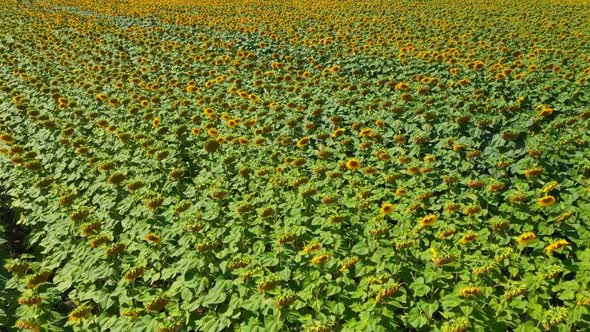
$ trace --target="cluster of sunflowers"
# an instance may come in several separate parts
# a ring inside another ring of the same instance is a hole
[[[26,252],[18,252],[3,264],[0,297],[0,326],[36,331],[91,330],[132,331],[211,331],[234,330],[295,331],[499,331],[582,330],[590,328],[590,45],[590,3],[578,0],[470,2],[466,1],[261,1],[48,0],[31,3],[11,0],[0,5],[0,186],[28,231]]]

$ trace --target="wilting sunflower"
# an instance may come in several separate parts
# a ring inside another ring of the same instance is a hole
[[[546,246],[544,250],[546,253],[550,253],[554,251],[564,247],[568,245],[569,243],[568,241],[564,239],[560,239],[560,240],[553,242],[547,246]]]
[[[520,245],[527,245],[532,242],[536,240],[536,234],[533,232],[525,232],[517,237],[516,240]]]

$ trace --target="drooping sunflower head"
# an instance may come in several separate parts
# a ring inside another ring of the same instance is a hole
[[[437,216],[433,214],[429,214],[421,219],[418,223],[422,226],[426,226],[431,225],[438,220],[438,218]]]

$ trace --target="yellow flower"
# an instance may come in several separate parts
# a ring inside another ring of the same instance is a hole
[[[541,175],[543,173],[544,169],[543,167],[536,167],[534,168],[533,168],[525,170],[524,175],[528,178]]]
[[[389,203],[383,203],[380,209],[381,214],[386,215],[391,214],[389,213],[393,212],[395,206],[393,204]]]
[[[470,80],[466,79],[460,79],[458,82],[459,85],[464,86],[468,85],[470,82]]]
[[[484,62],[480,61],[476,61],[473,66],[474,69],[478,70],[483,69],[484,65]]]
[[[302,147],[306,146],[310,141],[310,137],[304,137],[302,138],[298,141],[296,145],[301,148]]]
[[[156,243],[154,244],[159,244],[161,241],[161,239],[159,235],[150,232],[150,233],[147,234],[144,239],[149,242]]]
[[[516,240],[520,245],[526,245],[532,242],[537,238],[535,233],[533,232],[525,232],[517,237]]]
[[[152,124],[154,128],[156,128],[160,125],[161,121],[160,117],[157,117],[153,119]]]
[[[427,155],[423,158],[424,162],[434,162],[436,160],[436,156],[431,154],[429,155]]]
[[[400,91],[409,89],[409,85],[408,84],[404,82],[402,82],[398,83],[395,87],[397,90],[401,90]]]
[[[553,109],[552,108],[548,106],[544,106],[539,112],[538,115],[542,117],[545,117],[551,115],[553,113]]]
[[[322,254],[314,257],[311,261],[314,264],[318,265],[323,263],[329,259],[330,257],[330,255],[328,254]]]
[[[90,316],[92,313],[92,308],[88,306],[84,305],[79,307],[78,307],[70,312],[68,316],[68,320],[72,321],[76,321]]]
[[[437,216],[433,214],[429,214],[421,219],[418,223],[422,226],[427,226],[431,225],[435,222],[436,222],[438,218]]]
[[[356,159],[351,159],[346,162],[346,167],[350,170],[358,170],[361,166],[360,161],[359,161]]]
[[[463,287],[459,292],[459,294],[463,297],[467,297],[473,295],[478,295],[481,293],[481,289],[478,287]]]
[[[462,236],[462,238],[458,241],[462,244],[466,244],[477,239],[479,236],[479,234],[474,232],[470,232]]]
[[[344,133],[345,135],[345,129],[343,128],[339,128],[335,130],[334,130],[332,134],[333,139],[334,138],[342,136]]]
[[[554,196],[548,195],[538,199],[538,205],[542,207],[547,207],[551,206],[556,203],[556,199]]]
[[[362,137],[371,136],[373,134],[373,130],[370,128],[365,128],[361,130],[359,134]]]
[[[354,266],[360,259],[360,258],[356,256],[352,258],[343,262],[340,269],[340,272],[343,272]]]
[[[309,254],[313,252],[317,251],[321,249],[321,244],[316,242],[316,243],[309,244],[304,247],[303,252],[307,254]]]
[[[543,187],[543,192],[546,193],[550,192],[551,191],[557,187],[559,183],[557,181],[553,181],[548,183]]]
[[[208,134],[209,135],[215,137],[219,135],[219,131],[218,130],[214,128],[210,128],[210,130],[209,128],[207,132]]]
[[[565,239],[561,239],[559,240],[554,242],[545,247],[544,251],[547,253],[550,253],[554,251],[564,247],[568,245],[569,244]]]
[[[194,128],[191,130],[191,134],[194,135],[199,135],[201,131],[199,128]]]

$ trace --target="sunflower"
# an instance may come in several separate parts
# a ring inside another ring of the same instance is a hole
[[[470,82],[470,80],[466,79],[460,79],[458,82],[459,85],[464,86],[468,85]]]
[[[318,255],[312,258],[311,262],[316,265],[318,265],[323,263],[327,261],[331,256],[328,254],[320,254],[322,255]]]
[[[191,130],[191,134],[197,136],[195,135],[199,135],[201,133],[201,129],[199,128],[194,128]]]
[[[160,117],[157,117],[153,119],[152,124],[153,127],[156,128],[160,125],[161,121]]]
[[[438,218],[437,216],[433,214],[429,214],[421,219],[418,223],[422,226],[427,226],[431,225],[435,222],[436,222]]]
[[[332,136],[334,138],[340,137],[341,136],[345,134],[346,130],[343,128],[337,128],[337,129],[333,131]]]
[[[431,163],[435,161],[436,161],[436,156],[431,154],[430,154],[428,155],[427,155],[423,158],[424,162]]]
[[[321,248],[321,244],[316,242],[315,242],[305,246],[303,250],[304,253],[309,254],[320,250]]]
[[[395,86],[396,90],[405,91],[403,90],[408,90],[409,88],[409,84],[408,84],[404,82],[401,82],[399,83]]]
[[[144,237],[144,241],[145,240],[152,243],[158,244],[162,241],[161,240],[160,236],[154,233],[150,232]]]
[[[546,117],[552,114],[553,113],[553,109],[552,108],[548,106],[544,106],[538,113],[538,116],[542,117]]]
[[[476,61],[473,65],[473,67],[475,70],[479,70],[483,69],[484,65],[484,62],[480,61]]]
[[[550,195],[547,195],[543,197],[538,199],[538,205],[542,207],[547,207],[551,206],[556,203],[556,199],[555,197]]]
[[[562,239],[559,240],[554,242],[553,242],[547,246],[546,246],[544,250],[546,253],[550,253],[554,251],[564,247],[568,245],[570,243],[566,241],[568,240]]]
[[[239,122],[238,121],[237,119],[231,119],[227,121],[226,125],[230,128],[235,128]]]
[[[106,101],[108,100],[108,96],[106,94],[102,93],[96,95],[96,99],[102,101]]]
[[[361,164],[359,160],[355,159],[349,159],[346,163],[346,168],[348,168],[350,170],[358,170],[361,166]]]
[[[219,131],[218,130],[214,128],[209,128],[207,132],[209,136],[215,137],[219,135]]]
[[[554,181],[547,183],[542,189],[544,193],[548,193],[557,187],[560,184],[556,181]]]
[[[296,146],[300,148],[304,147],[305,146],[309,143],[311,138],[309,137],[303,137],[297,142]]]
[[[386,202],[387,203],[383,203],[380,208],[380,213],[383,215],[387,215],[393,212],[395,206],[393,204]]]
[[[397,188],[395,192],[395,194],[399,196],[403,196],[407,194],[407,192],[408,192],[406,188]]]
[[[92,314],[92,308],[88,306],[84,305],[78,307],[70,312],[68,316],[68,320],[71,321],[75,321],[88,317]]]
[[[520,245],[527,245],[537,239],[535,232],[525,232],[517,237],[516,240]]]
[[[466,297],[474,295],[478,295],[481,293],[481,289],[478,287],[464,287],[459,291],[459,295],[463,297]]]
[[[222,120],[227,122],[228,121],[232,118],[231,117],[228,113],[222,113],[222,115],[220,117]]]
[[[210,108],[205,108],[203,111],[204,114],[209,117],[213,115],[214,114],[214,110]]]
[[[361,130],[360,129],[359,136],[364,137],[370,136],[373,135],[374,132],[373,131],[371,128],[365,128]]]

